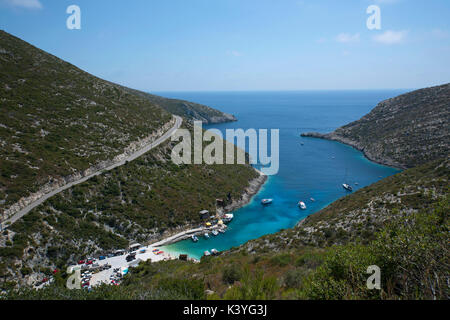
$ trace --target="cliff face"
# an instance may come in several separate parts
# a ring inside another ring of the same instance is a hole
[[[359,120],[344,126],[329,134],[311,133],[301,134],[305,136],[315,137],[338,141],[352,146],[361,151],[371,160],[380,163],[401,168],[409,168],[426,163],[430,161],[448,156],[450,141],[449,129],[450,109],[450,83],[444,85],[418,90],[381,102],[368,114]]]

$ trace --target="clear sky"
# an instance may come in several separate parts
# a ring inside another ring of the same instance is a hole
[[[420,88],[450,82],[450,0],[128,0],[0,0],[0,28],[99,77],[141,90],[154,91],[288,90],[342,89]],[[66,28],[67,6],[77,4],[81,9],[81,30],[70,30]],[[377,4],[381,10],[381,30],[369,30],[366,25],[368,5]]]

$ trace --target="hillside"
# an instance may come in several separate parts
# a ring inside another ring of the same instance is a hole
[[[449,121],[450,117],[450,83],[445,85],[422,89],[401,95],[381,102],[368,114],[358,120],[327,134],[313,133],[304,133],[303,136],[315,137],[338,141],[352,146],[361,151],[371,160],[387,165],[402,168],[409,168],[448,156],[450,145]]]
[[[205,124],[211,124],[235,121],[238,121],[234,116],[209,107],[204,105],[182,100],[166,98],[151,94],[133,90],[137,94],[166,110],[171,113],[193,121],[201,121]]]
[[[151,142],[168,130],[173,124],[172,111],[188,118],[209,121],[226,121],[233,118],[211,108],[193,103],[153,96],[97,78],[3,31],[0,31],[0,95],[2,111],[0,117],[1,172],[0,177],[0,221],[4,220],[42,195],[92,172],[106,167],[114,161]]]
[[[439,127],[449,121],[444,116],[449,109],[441,93],[449,89],[448,85],[432,89],[437,96],[430,96],[430,88],[415,96],[429,99],[420,102],[427,111],[430,105],[433,111],[423,112],[426,116],[419,118],[420,110],[414,110],[418,128],[427,128],[417,131],[419,135],[411,135],[418,141],[417,145],[400,135],[396,141],[400,141],[406,145],[395,144],[390,147],[396,150],[435,150],[435,153],[421,155],[396,153],[396,165],[401,166],[412,166],[416,163],[426,162],[359,190],[335,202],[300,222],[296,227],[250,241],[219,256],[203,258],[199,264],[177,261],[154,263],[142,263],[127,276],[119,288],[101,287],[90,293],[68,291],[62,287],[64,275],[58,278],[56,284],[37,293],[25,291],[7,296],[12,299],[64,299],[68,297],[77,299],[318,299],[449,299],[448,275],[450,271],[449,232],[449,185],[450,167],[447,144],[448,128]],[[380,104],[375,113],[382,112],[378,116],[380,129],[393,124],[405,125],[406,111],[400,110],[414,100],[409,94]],[[370,290],[366,288],[367,268],[370,264],[380,266],[382,274],[381,290]],[[370,115],[348,126],[349,130],[375,130],[374,110]],[[376,136],[364,137],[374,145],[382,145],[387,136],[378,132],[369,131]],[[386,131],[394,135],[404,130],[396,127]],[[384,114],[387,105],[396,112],[390,116]],[[433,121],[438,125],[435,132],[430,133]],[[386,162],[385,156],[379,155],[378,160]],[[434,109],[439,104],[442,108]]]
[[[131,243],[136,241],[142,243],[153,242],[178,231],[201,224],[199,210],[208,209],[212,213],[216,213],[216,199],[225,199],[225,205],[240,199],[252,180],[259,179],[259,184],[263,183],[257,172],[247,165],[224,166],[220,165],[187,165],[177,166],[172,163],[170,156],[174,142],[169,141],[145,154],[142,157],[71,188],[49,199],[10,227],[0,235],[0,271],[8,281],[8,285],[25,284],[29,285],[44,277],[45,271],[54,268],[64,270],[67,265],[74,264],[85,256],[99,255],[126,247]],[[226,200],[229,192],[232,199]]]

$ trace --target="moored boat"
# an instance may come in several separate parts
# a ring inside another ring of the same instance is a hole
[[[212,254],[207,250],[205,251],[204,252],[204,256],[209,256]]]
[[[220,233],[216,230],[213,230],[212,232],[213,236],[216,236]]]
[[[304,202],[300,201],[299,200],[298,206],[301,207],[299,208],[303,210],[307,209],[306,204]]]
[[[224,223],[228,223],[232,221],[234,217],[234,215],[232,214],[225,214],[224,218],[222,219]]]
[[[204,237],[207,239],[211,238],[210,237],[208,233],[204,233]]]
[[[199,240],[197,236],[196,235],[192,235],[191,238],[193,242],[198,242]]]
[[[342,187],[348,191],[353,191],[352,187],[349,185],[345,183],[341,186],[344,186]]]

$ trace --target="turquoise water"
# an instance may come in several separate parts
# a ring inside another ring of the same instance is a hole
[[[398,172],[396,169],[380,165],[367,160],[359,151],[340,143],[318,139],[300,137],[300,133],[312,131],[329,132],[340,126],[358,119],[367,113],[379,102],[385,99],[396,96],[405,92],[398,90],[387,91],[328,91],[294,92],[221,92],[195,93],[191,92],[173,93],[158,93],[165,96],[193,101],[211,106],[225,112],[232,113],[238,118],[238,122],[212,125],[205,128],[216,128],[225,133],[225,129],[231,128],[280,129],[280,169],[278,174],[270,177],[259,193],[254,197],[250,203],[234,212],[234,220],[230,223],[226,233],[194,243],[190,240],[183,241],[167,246],[165,250],[174,253],[186,253],[190,256],[199,259],[205,250],[216,249],[222,251],[242,244],[250,240],[294,226],[297,222],[347,194],[341,185],[345,182],[350,183],[356,190]],[[273,204],[264,208],[260,203],[262,198],[274,198]],[[301,200],[307,204],[307,210],[300,210],[296,204]],[[309,201],[312,196],[316,201]]]

